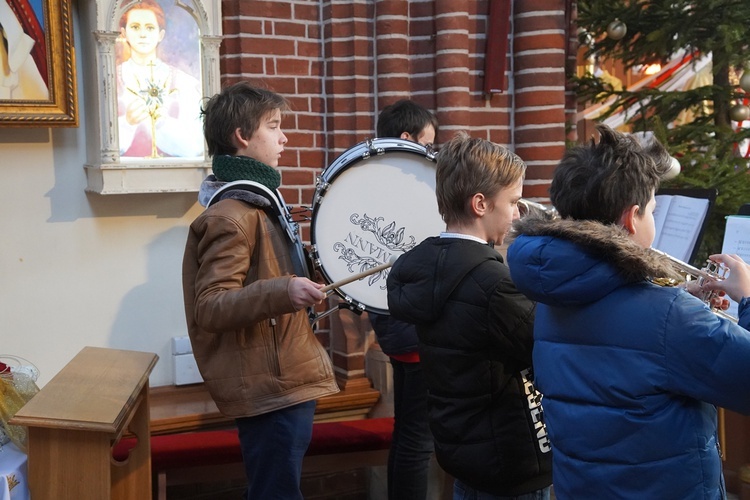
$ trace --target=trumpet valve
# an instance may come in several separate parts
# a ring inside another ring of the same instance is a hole
[[[701,270],[701,275],[697,283],[702,287],[705,282],[710,281],[719,281],[723,280],[728,276],[729,270],[727,267],[720,263],[712,261],[709,258]],[[704,291],[702,294],[702,300],[713,307],[712,300],[713,299],[720,296],[718,291]]]

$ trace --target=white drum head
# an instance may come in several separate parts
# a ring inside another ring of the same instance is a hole
[[[359,158],[346,166],[332,164],[333,172],[324,172],[322,178],[325,184],[330,184],[327,190],[321,185],[313,207],[312,231],[313,257],[329,284],[389,261],[393,255],[397,257],[418,244],[427,237],[438,235],[445,227],[438,212],[435,191],[435,162],[426,156],[424,148],[409,151],[398,148],[366,159]],[[335,289],[339,295],[363,309],[383,314],[388,314],[386,279],[390,268]],[[392,145],[391,141],[380,146]]]

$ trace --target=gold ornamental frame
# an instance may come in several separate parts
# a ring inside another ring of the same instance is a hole
[[[75,127],[79,126],[77,91],[75,50],[73,42],[71,0],[43,0],[44,18],[49,99],[43,100],[0,99],[0,126],[21,127]]]

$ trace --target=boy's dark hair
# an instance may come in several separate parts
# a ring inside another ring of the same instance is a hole
[[[511,185],[524,177],[527,166],[522,159],[504,147],[481,138],[471,138],[466,132],[459,132],[443,146],[437,158],[436,175],[436,194],[439,212],[446,224],[470,221],[473,217],[469,209],[469,203],[474,194],[481,193],[489,198],[493,197],[502,189]]]
[[[237,149],[231,139],[238,127],[243,137],[248,139],[257,131],[264,116],[278,109],[283,113],[289,109],[289,103],[284,97],[272,91],[254,86],[248,82],[242,81],[227,87],[206,101],[201,110],[204,122],[203,127],[209,156],[226,155],[236,155]]]
[[[377,136],[381,138],[394,137],[399,138],[403,132],[407,132],[416,140],[418,136],[428,125],[432,125],[437,135],[438,127],[438,120],[434,114],[422,106],[408,99],[403,99],[383,108],[378,117],[377,128]]]
[[[655,140],[643,147],[635,137],[616,132],[604,124],[596,127],[600,135],[599,143],[592,139],[588,145],[580,145],[567,150],[555,171],[550,188],[550,200],[561,217],[579,220],[592,220],[607,224],[617,224],[624,210],[634,205],[639,205],[641,214],[658,187],[661,177],[670,167],[671,157],[662,144]]]

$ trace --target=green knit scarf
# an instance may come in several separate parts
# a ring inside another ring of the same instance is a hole
[[[281,178],[281,174],[274,168],[252,158],[244,156],[219,155],[214,157],[212,166],[213,172],[218,181],[227,182],[231,182],[241,180],[248,180],[257,182],[267,187],[272,190],[276,190],[280,186]]]

